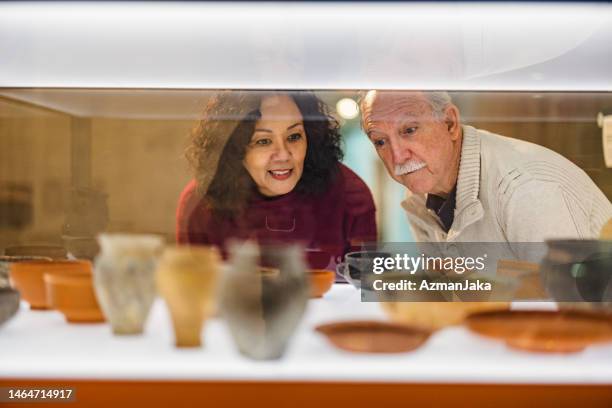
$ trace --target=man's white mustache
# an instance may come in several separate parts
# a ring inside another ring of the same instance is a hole
[[[416,159],[414,160],[410,160],[400,165],[396,165],[394,170],[395,176],[400,176],[404,174],[410,173],[420,169],[426,167],[426,163]]]

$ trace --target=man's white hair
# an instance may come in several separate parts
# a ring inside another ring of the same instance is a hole
[[[447,92],[443,91],[427,92],[423,92],[425,96],[431,107],[434,116],[438,119],[442,120],[445,116],[445,111],[448,106],[452,104],[452,100],[450,96]]]
[[[439,120],[443,120],[445,117],[445,111],[448,106],[452,104],[452,100],[450,95],[445,91],[423,91],[423,93],[432,110],[434,117]],[[365,91],[360,94],[359,101],[360,108],[363,112],[366,97],[371,91]]]

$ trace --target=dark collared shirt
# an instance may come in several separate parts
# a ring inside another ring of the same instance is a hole
[[[455,186],[446,199],[436,195],[431,194],[427,194],[426,207],[434,212],[439,218],[443,225],[443,229],[447,232],[449,231],[454,219],[454,213],[456,202],[456,184]]]

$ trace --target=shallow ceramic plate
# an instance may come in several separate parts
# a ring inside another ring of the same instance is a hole
[[[536,352],[565,353],[579,352],[590,345],[612,341],[612,316],[601,313],[570,311],[494,311],[474,314],[468,317],[465,323],[473,331],[481,335],[504,340],[508,346],[524,350]]]
[[[390,323],[374,321],[347,321],[321,325],[315,328],[315,330],[325,335],[332,344],[341,349],[348,351],[362,353],[397,353],[410,351],[415,349],[422,345],[429,337],[431,333],[430,331],[418,328]]]

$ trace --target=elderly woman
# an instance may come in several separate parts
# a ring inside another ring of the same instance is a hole
[[[325,252],[336,259],[346,253],[355,242],[376,241],[375,208],[370,190],[359,177],[340,162],[342,155],[337,122],[329,115],[326,106],[314,94],[306,92],[294,93],[232,92],[228,91],[213,95],[206,107],[200,124],[194,133],[187,157],[195,172],[195,179],[186,186],[180,197],[177,213],[177,241],[182,244],[211,244],[219,246],[224,252],[228,238],[255,239],[264,244],[299,242],[308,250]]]

